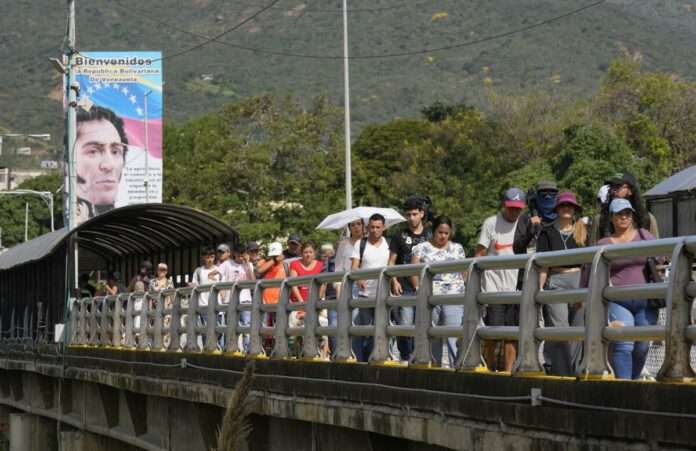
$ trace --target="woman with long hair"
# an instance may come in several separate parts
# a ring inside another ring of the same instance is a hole
[[[573,249],[586,246],[587,242],[587,229],[584,223],[580,218],[582,208],[578,202],[575,194],[571,192],[562,192],[557,195],[555,206],[556,219],[551,223],[543,227],[537,240],[537,252],[543,252]],[[581,346],[580,342],[567,342],[544,342],[544,358],[551,374],[563,376],[572,376],[580,360]],[[578,288],[580,283],[581,269],[580,265],[569,266],[540,269],[539,285],[543,289],[571,289]],[[584,324],[582,306],[572,306],[564,303],[543,305],[544,324],[550,327],[568,327],[571,323],[578,326]]]
[[[597,243],[601,245],[636,242],[655,239],[653,235],[647,230],[639,227],[640,222],[636,217],[636,211],[628,199],[618,198],[613,200],[609,206],[611,217],[611,236],[602,239]],[[609,357],[610,363],[616,377],[623,379],[637,379],[640,375],[645,364],[649,348],[650,341],[622,341],[611,344]],[[646,299],[609,302],[608,309],[608,320],[610,327],[624,327],[654,325],[657,320],[658,310],[650,306]],[[610,267],[610,278],[612,286],[618,286],[640,284],[646,283],[645,269],[647,261],[646,257],[627,257],[612,260]]]
[[[411,264],[426,263],[454,260],[461,260],[465,258],[464,248],[459,244],[451,241],[454,231],[451,219],[441,214],[432,221],[432,238],[413,247]],[[434,275],[433,280],[433,295],[454,294],[463,294],[465,289],[465,280],[462,273],[446,273]],[[463,305],[438,305],[433,308],[433,323],[449,326],[461,326],[463,319]],[[450,336],[447,340],[449,363],[449,367],[453,369],[457,356],[457,339]],[[433,340],[433,354],[437,364],[441,365],[442,344],[440,340]],[[411,280],[413,286],[417,291],[419,282],[418,277],[414,276]]]
[[[647,209],[643,200],[637,180],[634,175],[629,172],[626,172],[616,175],[606,182],[609,187],[606,202],[602,204],[598,220],[593,227],[593,232],[591,238],[591,243],[596,243],[601,239],[609,236],[613,233],[611,229],[612,223],[611,214],[609,210],[609,206],[613,200],[619,198],[628,200],[631,204],[634,210],[635,226],[638,228],[648,230],[655,238],[659,238],[659,228],[655,217]]]

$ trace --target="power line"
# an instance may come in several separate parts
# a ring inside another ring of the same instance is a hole
[[[511,36],[535,29],[581,13],[604,4],[608,0],[599,0],[559,15],[548,18],[523,27],[473,40],[440,47],[428,48],[410,51],[369,55],[354,55],[348,57],[352,60],[362,60],[392,58],[426,54],[473,46]],[[241,45],[218,39],[221,35],[210,37],[184,29],[139,13],[137,17],[143,17],[162,26],[206,41],[191,49],[199,48],[212,42],[228,46],[240,50],[287,57],[326,60],[343,60],[343,55],[329,55],[307,54],[281,50],[258,48]],[[189,51],[187,50],[171,56],[166,56],[162,59],[178,56]],[[127,8],[116,1],[113,3],[125,10]],[[258,12],[256,16],[269,7]],[[277,0],[271,4],[276,4]]]
[[[196,50],[203,47],[212,42],[218,42],[220,38],[227,34],[240,28],[247,23],[253,20],[279,2],[281,0],[273,0],[273,1],[259,10],[255,13],[228,29],[223,31],[217,35],[205,39],[207,40],[189,48],[169,55],[165,55],[161,58],[154,60],[153,62],[172,59]]]
[[[398,5],[368,8],[351,8],[347,9],[347,13],[355,13],[376,12],[392,10],[402,9],[406,6],[403,3]],[[335,13],[342,14],[341,6],[334,9],[322,8],[299,8],[295,10],[298,12],[302,12]],[[407,5],[412,8],[424,5],[432,5],[433,1],[425,1]],[[295,8],[289,8],[275,7],[271,9],[287,11],[291,11]],[[242,2],[238,2],[244,5],[251,6],[259,6]]]

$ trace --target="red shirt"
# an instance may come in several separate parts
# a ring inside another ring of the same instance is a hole
[[[294,270],[297,274],[297,276],[315,275],[321,273],[323,268],[323,264],[320,260],[315,260],[313,268],[307,270],[302,264],[302,259],[291,262],[290,267],[290,271]],[[303,299],[307,302],[309,295],[309,285],[301,285],[296,288],[298,288]],[[293,295],[291,297],[291,302],[298,302],[301,301]]]

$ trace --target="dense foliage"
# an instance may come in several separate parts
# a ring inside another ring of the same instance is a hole
[[[354,204],[399,207],[406,196],[416,193],[431,195],[436,211],[450,215],[457,226],[457,239],[472,249],[481,220],[497,210],[502,189],[514,185],[527,189],[543,178],[557,181],[561,188],[576,191],[588,214],[594,212],[596,191],[606,178],[618,171],[632,170],[645,190],[677,170],[696,163],[696,85],[669,74],[642,70],[638,57],[628,56],[611,64],[598,92],[590,99],[575,100],[545,91],[512,98],[488,88],[486,108],[478,109],[469,105],[436,103],[423,110],[422,117],[399,118],[365,127],[353,142]],[[250,97],[178,126],[169,126],[165,132],[165,201],[192,206],[207,211],[234,226],[245,239],[269,240],[295,232],[320,240],[336,238],[334,233],[315,231],[315,226],[328,214],[345,208],[343,114],[326,99],[318,96],[308,108],[295,98]],[[3,244],[11,245],[24,240],[24,202],[30,202],[30,238],[48,230],[48,212],[40,199],[0,197]],[[59,174],[26,181],[20,188],[55,191],[63,184]],[[62,223],[62,200],[56,197],[57,227]]]
[[[562,189],[576,190],[588,214],[594,210],[594,195],[604,180],[617,171],[632,170],[645,189],[679,169],[696,162],[696,86],[668,74],[642,71],[638,59],[628,56],[611,64],[599,92],[590,100],[573,101],[544,92],[518,97],[503,96],[489,89],[487,108],[482,110],[463,105],[436,104],[424,110],[422,118],[400,118],[366,127],[353,144],[355,204],[398,207],[406,195],[418,193],[431,195],[437,212],[450,214],[458,227],[458,238],[471,249],[481,220],[496,211],[503,188],[514,185],[526,189],[542,179],[556,180]],[[235,226],[245,238],[267,240],[299,231],[304,236],[324,239],[331,235],[313,230],[325,215],[344,208],[343,147],[341,113],[320,97],[306,110],[295,99],[266,97],[248,98],[166,132],[165,201],[190,205],[206,210]]]

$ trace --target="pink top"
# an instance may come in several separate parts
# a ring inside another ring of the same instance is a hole
[[[637,284],[642,284],[646,283],[644,269],[647,261],[647,257],[627,257],[613,260],[610,265],[610,274],[612,286],[619,286]],[[641,228],[641,232],[645,240],[655,240],[654,236],[647,230]],[[610,237],[599,239],[598,245],[602,245],[615,244]],[[643,241],[639,233],[636,234],[632,242],[638,242]]]
[[[315,275],[321,273],[323,267],[323,263],[321,261],[317,260],[314,261],[314,267],[310,270],[305,269],[302,264],[302,260],[300,259],[298,260],[294,260],[290,265],[290,271],[294,270],[297,274],[297,276]],[[307,302],[309,295],[309,286],[305,285],[299,285],[298,288],[303,299]],[[300,302],[293,294],[291,297],[291,302]]]

